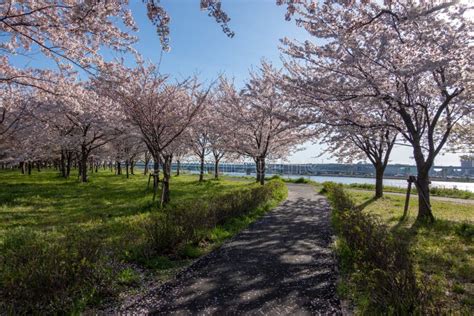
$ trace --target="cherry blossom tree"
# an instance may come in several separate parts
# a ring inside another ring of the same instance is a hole
[[[235,154],[231,152],[228,144],[232,142],[232,129],[225,125],[226,120],[225,115],[219,108],[225,104],[225,99],[222,99],[223,94],[214,91],[207,110],[209,114],[209,130],[208,135],[210,151],[214,161],[214,178],[219,180],[219,164],[224,157],[230,158],[234,158]]]
[[[466,17],[468,6],[458,2],[426,1],[390,1],[383,4],[376,2],[352,2],[349,7],[344,0],[319,3],[311,1],[292,1],[289,13],[297,16],[297,23],[306,29],[317,40],[300,43],[285,39],[285,51],[292,59],[285,64],[289,72],[288,80],[296,92],[313,99],[312,103],[315,108],[329,105],[335,109],[340,105],[346,107],[349,101],[367,105],[358,115],[343,119],[365,127],[387,126],[397,131],[404,140],[412,146],[417,169],[417,184],[419,199],[418,221],[434,221],[430,205],[428,175],[436,157],[440,153],[458,122],[474,110],[472,103],[472,67],[473,51],[469,44],[472,40],[473,22]],[[383,121],[375,124],[365,120],[365,114],[379,107],[394,114]]]
[[[209,90],[201,91],[201,86],[195,78],[175,83],[170,83],[168,77],[158,73],[155,66],[139,63],[136,68],[130,69],[118,64],[109,65],[98,82],[103,87],[101,91],[120,103],[125,114],[130,121],[140,132],[141,136],[153,158],[155,165],[155,173],[158,174],[158,163],[161,163],[163,172],[161,206],[167,204],[170,200],[169,183],[171,175],[171,165],[174,152],[184,140],[183,136],[195,117],[197,117],[204,106]]]
[[[232,151],[253,159],[256,165],[257,174],[256,181],[264,185],[265,177],[265,165],[267,158],[274,159],[285,157],[300,144],[307,139],[309,135],[304,125],[288,118],[293,116],[298,106],[290,99],[286,98],[285,94],[276,85],[275,78],[280,78],[277,72],[269,63],[263,62],[259,72],[252,72],[246,86],[240,93],[236,91],[234,85],[223,78],[220,85],[221,97],[224,102],[220,108],[222,116],[225,120],[225,126],[231,127],[232,141],[228,144]]]
[[[156,30],[164,49],[169,50],[169,37],[170,31],[169,26],[170,18],[164,7],[161,5],[160,0],[144,0],[147,6],[148,16],[156,27]],[[209,16],[213,17],[221,26],[223,31],[227,36],[232,37],[234,36],[234,32],[230,28],[228,24],[230,18],[222,9],[220,0],[200,0],[200,6],[201,10],[207,10]]]
[[[82,182],[87,182],[87,162],[92,152],[98,149],[111,141],[121,134],[121,129],[117,123],[123,121],[122,113],[117,105],[110,99],[97,93],[89,83],[81,83],[71,84],[73,94],[61,97],[61,103],[65,106],[63,114],[65,118],[72,127],[75,141],[78,145],[77,153],[78,157],[80,178]]]
[[[0,34],[2,39],[0,43],[0,50],[3,54],[0,58],[0,83],[7,82],[31,86],[48,90],[46,84],[55,78],[48,76],[52,71],[32,68],[18,69],[11,64],[11,57],[18,54],[24,55],[34,50],[40,51],[43,55],[56,61],[62,70],[72,66],[77,66],[88,72],[94,72],[94,65],[101,62],[102,58],[99,50],[102,46],[118,50],[130,50],[130,45],[136,41],[135,37],[130,35],[130,31],[136,30],[131,14],[127,8],[128,0],[100,1],[49,0],[22,1],[7,0],[0,3]],[[120,25],[126,26],[124,31]]]
[[[390,128],[368,128],[358,127],[352,124],[343,124],[330,126],[326,124],[321,129],[325,131],[319,134],[325,136],[319,141],[327,146],[324,152],[336,157],[342,162],[351,162],[368,159],[374,165],[376,182],[375,189],[375,198],[379,198],[383,196],[383,178],[386,167],[388,164],[390,155],[397,137],[397,132]]]
[[[186,136],[188,144],[188,146],[193,154],[198,158],[200,163],[199,182],[202,182],[204,179],[204,173],[205,159],[211,152],[210,141],[210,137],[211,123],[209,113],[207,108],[200,112],[200,115],[195,118],[189,128]]]

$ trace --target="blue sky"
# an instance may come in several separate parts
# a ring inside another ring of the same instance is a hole
[[[304,30],[296,26],[294,21],[289,22],[284,20],[285,8],[276,6],[275,0],[223,0],[223,9],[231,18],[230,27],[235,33],[235,38],[228,38],[222,31],[220,27],[206,12],[199,9],[199,0],[161,0],[171,17],[170,29],[171,33],[170,40],[171,51],[162,53],[160,42],[153,26],[146,16],[146,10],[141,0],[130,0],[130,6],[139,28],[139,41],[136,45],[136,49],[147,59],[155,63],[159,62],[162,54],[160,69],[162,73],[168,73],[178,79],[182,79],[197,73],[204,81],[211,82],[220,74],[235,78],[236,84],[241,85],[245,80],[251,68],[257,66],[262,58],[271,61],[277,66],[281,66],[279,45],[279,39],[287,37],[299,40],[304,40],[309,38]],[[307,148],[289,157],[290,162],[300,163],[307,162],[332,162],[336,160],[328,156],[316,158],[321,151],[321,146],[308,143],[303,147]],[[410,147],[397,147],[392,154],[391,163],[414,163]],[[29,59],[22,58],[17,61],[17,66],[29,64],[34,67],[46,66],[51,64],[39,55],[34,55]],[[457,155],[447,154],[438,158],[436,162],[439,165],[459,165],[459,159]]]

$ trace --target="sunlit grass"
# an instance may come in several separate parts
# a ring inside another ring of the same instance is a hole
[[[432,206],[433,212],[437,220],[433,225],[414,227],[417,211],[418,200],[413,198],[410,202],[408,219],[401,222],[405,200],[403,196],[389,195],[377,200],[372,200],[373,195],[367,192],[351,191],[351,194],[359,205],[366,204],[363,211],[378,216],[390,227],[393,233],[409,237],[411,244],[411,250],[413,254],[420,283],[424,286],[429,286],[433,290],[434,300],[446,313],[457,312],[474,312],[474,206],[470,204],[463,204],[432,200]]]
[[[69,179],[60,178],[57,171],[47,170],[48,171],[34,172],[31,176],[21,174],[17,171],[10,171],[0,172],[0,239],[7,229],[23,226],[45,230],[61,230],[68,226],[79,225],[100,230],[107,229],[111,234],[120,232],[122,226],[136,222],[142,214],[152,211],[159,211],[157,202],[152,202],[153,192],[151,188],[147,189],[148,176],[144,176],[138,171],[128,179],[124,176],[117,176],[107,170],[102,170],[98,173],[92,173],[88,183],[79,183],[75,174]],[[210,196],[227,192],[238,187],[249,185],[249,181],[208,180],[202,183],[197,182],[197,175],[182,175],[171,179],[171,206],[184,200],[195,199],[204,199]]]

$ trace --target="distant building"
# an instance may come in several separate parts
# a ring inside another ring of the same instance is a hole
[[[464,155],[460,157],[461,165],[461,167],[466,168],[473,168],[474,166],[474,155],[470,154],[472,155]]]

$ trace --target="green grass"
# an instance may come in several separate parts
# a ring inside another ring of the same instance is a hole
[[[353,197],[358,205],[365,205],[363,212],[375,215],[388,225],[393,234],[408,237],[410,241],[410,250],[414,257],[415,267],[418,279],[422,287],[426,286],[430,291],[437,308],[443,313],[474,313],[474,206],[469,204],[461,204],[432,200],[433,212],[437,220],[433,225],[425,226],[414,226],[417,210],[417,199],[412,199],[409,208],[409,217],[404,221],[400,221],[403,212],[404,202],[404,196],[389,195],[374,201],[371,193],[359,191],[350,191]]]
[[[141,220],[142,216],[151,211],[159,211],[152,201],[153,193],[151,189],[147,190],[147,177],[140,174],[132,175],[129,180],[124,176],[117,176],[107,171],[91,174],[89,183],[79,183],[73,175],[68,181],[58,176],[57,172],[51,171],[43,171],[39,173],[34,173],[30,176],[21,174],[16,171],[0,172],[0,241],[7,229],[21,226],[43,230],[60,231],[69,226],[79,225],[90,229],[105,230],[108,237],[113,239],[114,234],[120,234],[122,228]],[[249,185],[245,180],[241,182],[226,180],[215,181],[207,180],[203,183],[198,183],[196,175],[183,175],[178,177],[173,177],[171,184],[171,207],[186,200],[203,199]]]
[[[447,197],[463,199],[474,199],[474,193],[466,190],[462,190],[454,188],[453,189],[432,187],[430,190],[430,194],[433,196]],[[357,189],[375,191],[375,184],[364,184],[354,183],[352,184],[348,184],[344,185],[344,187],[353,189]],[[391,186],[384,186],[384,192],[401,193],[406,193],[407,189],[399,187]],[[412,186],[412,194],[416,194],[417,192],[416,188]]]
[[[4,257],[0,251],[0,285],[7,285],[12,291],[3,293],[0,286],[0,309],[7,308],[12,312],[29,313],[34,303],[45,307],[44,313],[62,313],[79,312],[87,306],[101,302],[100,296],[116,295],[116,290],[125,287],[135,287],[140,281],[140,275],[132,268],[127,266],[130,262],[141,265],[158,280],[165,281],[196,258],[216,248],[280,202],[286,197],[286,187],[277,181],[265,187],[245,179],[238,181],[223,178],[219,180],[207,179],[199,184],[197,175],[184,175],[173,177],[170,185],[172,202],[162,210],[156,202],[152,203],[153,190],[147,188],[148,177],[140,174],[132,175],[129,180],[124,176],[117,176],[107,171],[90,174],[90,182],[82,184],[73,176],[68,180],[59,177],[57,171],[45,170],[28,176],[15,171],[0,171],[0,250],[8,251],[9,255]],[[177,248],[160,252],[160,240],[152,239],[154,233],[164,238],[174,238],[178,241]],[[212,213],[224,217],[222,222],[214,223]],[[57,269],[58,262],[70,262],[67,267]],[[59,290],[54,285],[60,281],[65,290]],[[47,252],[56,248],[54,257]],[[83,275],[89,277],[80,284]],[[92,240],[95,248],[87,246]],[[164,222],[170,216],[171,223]],[[183,236],[182,232],[193,232]]]

